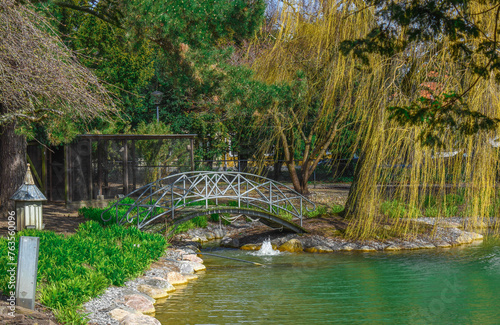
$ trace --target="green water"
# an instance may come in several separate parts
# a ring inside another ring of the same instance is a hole
[[[172,294],[165,303],[158,305],[156,316],[162,324],[390,324],[500,324],[500,240],[488,240],[482,244],[460,248],[387,253],[361,253],[309,254],[290,254],[268,257],[251,256],[249,252],[233,250],[219,250],[212,253],[256,261],[268,265],[260,267],[204,256],[207,271],[196,280]]]

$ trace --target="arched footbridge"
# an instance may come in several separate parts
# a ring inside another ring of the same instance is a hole
[[[315,204],[307,198],[289,187],[273,180],[253,174],[233,172],[188,172],[171,175],[158,180],[134,191],[119,200],[101,215],[102,220],[106,222],[115,217],[118,224],[133,223],[140,229],[145,229],[158,222],[164,220],[166,224],[177,226],[198,216],[214,214],[222,214],[243,215],[255,218],[270,226],[284,227],[298,233],[304,233],[302,226],[304,213],[316,210]]]

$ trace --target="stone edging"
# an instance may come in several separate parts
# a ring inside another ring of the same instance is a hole
[[[441,221],[433,235],[420,234],[407,239],[373,240],[351,240],[336,236],[328,237],[309,234],[281,234],[270,238],[274,249],[292,252],[325,253],[330,253],[338,251],[357,251],[361,252],[380,251],[391,251],[425,249],[453,247],[484,240],[480,233],[466,231],[460,229],[462,222],[449,217],[446,221]],[[240,223],[238,227],[209,225],[205,228],[190,229],[185,233],[175,236],[180,246],[189,245],[196,246],[200,243],[210,242],[215,239],[220,239],[220,246],[248,250],[259,250],[266,237],[253,236],[254,238],[250,240],[241,237],[247,230],[251,230],[253,225],[249,223]],[[428,218],[421,218],[416,221],[432,225],[436,220]]]
[[[134,325],[162,325],[154,316],[155,310],[154,305],[160,300],[168,297],[169,292],[175,291],[175,286],[186,284],[190,281],[198,278],[196,273],[206,270],[202,259],[197,256],[195,252],[189,249],[167,249],[163,257],[153,263],[150,269],[144,272],[144,276],[129,281],[122,287],[109,287],[106,292],[84,304],[84,313],[88,313],[89,324]]]
[[[270,240],[274,249],[296,253],[298,252],[319,253],[332,253],[338,251],[356,251],[360,252],[383,251],[392,251],[439,248],[445,248],[463,245],[483,240],[483,236],[477,233],[469,232],[453,227],[446,228],[442,227],[438,227],[434,235],[420,235],[410,239],[393,239],[384,241],[370,240],[363,241],[346,239],[339,237],[334,237],[330,238],[317,235],[304,235],[290,234]],[[225,237],[221,242],[221,246],[246,250],[259,250],[261,246],[262,242],[240,243],[237,238]]]

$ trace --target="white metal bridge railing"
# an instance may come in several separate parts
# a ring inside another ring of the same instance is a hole
[[[312,211],[316,208],[314,203],[299,193],[287,186],[270,179],[253,174],[234,172],[188,172],[171,175],[144,186],[132,192],[118,201],[101,215],[102,220],[106,222],[114,218],[120,224],[136,222],[140,230],[158,218],[164,217],[173,222],[177,215],[190,209],[205,209],[209,215],[209,208],[214,204],[218,206],[230,203],[231,208],[249,212],[255,210],[259,214],[266,213],[273,216],[285,215],[292,220],[299,220],[302,227],[303,212]]]

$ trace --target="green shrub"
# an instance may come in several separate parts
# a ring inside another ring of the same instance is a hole
[[[423,206],[424,208],[424,215],[427,217],[451,217],[459,215],[459,206],[464,204],[464,193],[454,193],[443,196],[435,197],[437,196],[428,195],[425,197]]]
[[[293,215],[290,213],[285,211],[281,211],[279,215],[279,217],[285,220],[290,221],[293,219]]]
[[[334,182],[347,183],[352,183],[354,178],[351,176],[349,177],[338,177],[334,179]]]
[[[315,210],[309,212],[309,211],[304,212],[303,215],[308,218],[314,218],[324,214],[327,213],[327,208],[326,206],[318,205]]]
[[[183,223],[179,225],[175,228],[174,234],[177,234],[188,231],[190,229],[192,229],[197,228],[191,220],[188,221]]]
[[[165,238],[160,235],[141,232],[135,227],[125,227],[113,225],[104,228],[98,222],[89,221],[80,225],[75,235],[66,236],[49,231],[31,230],[25,230],[16,234],[17,243],[20,236],[34,236],[40,238],[40,249],[38,267],[37,287],[38,297],[41,303],[55,310],[55,315],[60,322],[72,324],[86,324],[84,319],[76,310],[85,302],[101,293],[111,284],[118,286],[123,285],[126,280],[139,275],[149,266],[151,262],[158,259],[163,253],[167,245]],[[8,293],[7,262],[7,238],[0,238],[0,290]]]
[[[230,201],[226,203],[227,206],[234,207],[238,207],[238,201]]]
[[[381,204],[380,209],[382,214],[391,218],[402,218],[407,216],[408,212],[406,208],[406,206],[402,201],[396,200],[392,200],[390,201],[386,201]]]
[[[444,212],[444,216],[447,217],[451,217],[458,216],[459,212],[458,206],[454,205],[452,206],[445,206]]]
[[[464,202],[464,195],[458,194],[446,194],[443,200],[443,204],[447,205],[448,206],[455,206],[462,205]]]
[[[206,216],[199,216],[192,219],[177,226],[173,234],[177,234],[188,231],[190,229],[199,228],[203,228],[207,227],[208,223],[208,217]]]
[[[214,222],[218,222],[220,219],[220,217],[218,213],[213,213],[215,214],[211,214],[209,217],[210,221]]]
[[[425,209],[424,214],[427,217],[438,217],[440,212],[439,213],[439,209],[435,206],[432,206]]]
[[[436,197],[432,195],[427,195],[424,197],[423,206],[424,208],[433,207],[436,205],[437,201],[436,202]]]
[[[207,216],[200,216],[193,218],[192,221],[195,226],[200,228],[204,228],[207,227],[208,223],[208,219]]]
[[[336,214],[340,213],[344,210],[344,206],[338,204],[334,204],[331,208],[331,213]]]
[[[215,214],[211,214],[209,218],[211,222],[217,222],[222,221],[220,222],[224,225],[228,225],[231,223],[226,219],[231,217],[231,214],[227,213],[221,213],[223,214],[216,213]],[[224,217],[226,218],[223,218]]]
[[[83,207],[78,210],[80,215],[86,218],[97,222],[104,226],[109,225],[116,224],[118,220],[125,220],[125,215],[130,208],[130,206],[119,206],[116,208],[111,208],[114,204],[118,201],[111,201],[106,208]],[[137,224],[137,214],[139,211],[139,218],[141,222],[147,217],[148,208],[135,208],[130,211],[132,218],[131,217],[132,222],[129,224]],[[121,200],[120,203],[127,204],[129,205],[134,204],[135,200],[128,197]],[[153,212],[149,215],[156,215],[162,213],[163,209],[159,208],[155,208]],[[105,222],[101,219],[104,212],[104,218],[109,220]],[[147,203],[150,204],[154,204],[154,200]],[[110,207],[111,209],[106,212]]]

